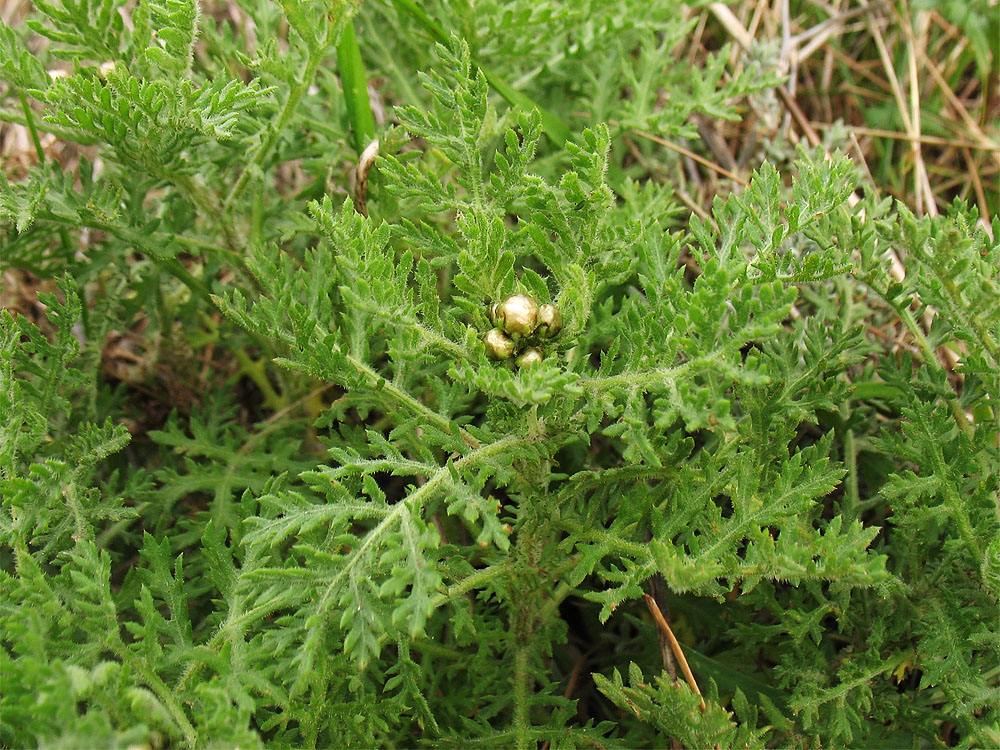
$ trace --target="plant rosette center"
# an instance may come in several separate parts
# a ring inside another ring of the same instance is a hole
[[[515,358],[515,363],[522,368],[541,362],[545,355],[539,345],[542,341],[554,338],[562,330],[563,316],[557,306],[548,303],[539,305],[536,299],[529,294],[515,293],[489,306],[488,317],[495,327],[483,334],[483,341],[489,357],[500,361]]]

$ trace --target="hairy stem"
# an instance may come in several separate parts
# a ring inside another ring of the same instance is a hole
[[[930,343],[907,306],[898,305],[895,310],[917,344],[920,350],[926,365],[939,373],[944,377],[944,372],[938,363],[934,349]],[[965,436],[969,438],[973,437],[973,429],[960,405],[956,396],[952,393],[944,398],[958,426]]]
[[[280,136],[294,115],[303,96],[312,84],[319,65],[325,57],[329,44],[330,31],[335,25],[331,13],[321,36],[315,44],[310,44],[306,63],[302,76],[292,87],[276,120],[244,169],[222,207],[223,214],[227,214],[248,186],[251,177],[269,156]]]
[[[119,641],[113,649],[121,660],[140,676],[143,681],[162,703],[184,736],[185,744],[190,748],[198,747],[198,733],[169,688],[158,675],[147,667],[144,662],[136,658],[132,653],[128,651],[115,633],[115,640]]]
[[[526,750],[531,747],[529,705],[530,693],[534,686],[534,681],[529,671],[530,649],[529,643],[522,642],[516,648],[514,656],[514,711],[513,730],[515,738],[515,746],[520,750]]]
[[[359,360],[349,355],[343,355],[358,371],[366,374],[379,384],[378,390],[389,395],[398,403],[402,405],[413,413],[418,414],[446,433],[450,433],[452,429],[452,420],[440,414],[389,381],[385,379],[372,368]],[[470,448],[479,449],[481,443],[465,429],[459,428],[459,433]]]
[[[552,533],[552,512],[548,506],[554,499],[547,490],[551,469],[549,460],[521,464],[519,468],[523,489],[519,505],[517,534],[512,556],[514,562],[513,603],[509,631],[514,656],[512,729],[518,750],[532,747],[530,709],[535,686],[535,680],[530,661],[543,648],[539,632],[550,619],[557,616],[557,610],[548,608],[551,587],[549,575],[543,572],[546,565],[543,556],[548,539]],[[544,426],[533,410],[531,415],[532,429],[537,439],[544,436]]]

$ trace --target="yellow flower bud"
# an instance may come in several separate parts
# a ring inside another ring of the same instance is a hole
[[[516,363],[520,368],[524,368],[533,365],[542,361],[543,357],[543,353],[540,349],[533,347],[529,347],[522,352],[516,359]]]
[[[507,297],[495,306],[494,323],[508,334],[514,335],[529,336],[534,332],[537,324],[538,307],[537,303],[531,296],[523,294],[515,294]]]
[[[502,331],[496,328],[486,332],[483,337],[483,341],[485,345],[488,356],[494,359],[501,360],[510,358],[515,353],[515,345],[511,338]]]
[[[557,335],[562,328],[563,320],[561,311],[555,306],[551,304],[544,304],[539,307],[537,317],[537,327],[536,331],[538,335],[544,338],[551,338]]]

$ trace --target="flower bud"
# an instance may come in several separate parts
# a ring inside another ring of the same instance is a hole
[[[483,339],[488,356],[494,359],[501,360],[510,358],[515,353],[515,346],[513,341],[501,330],[494,328],[484,334]]]
[[[533,347],[529,347],[522,352],[516,359],[516,363],[520,368],[524,368],[533,365],[542,361],[543,357],[543,353],[540,349]]]
[[[537,317],[537,326],[536,333],[543,338],[551,338],[557,335],[562,327],[563,320],[561,311],[555,306],[551,304],[544,304],[539,307]]]
[[[528,336],[534,332],[537,324],[538,306],[535,300],[527,294],[515,294],[507,297],[495,306],[494,323],[508,334]]]

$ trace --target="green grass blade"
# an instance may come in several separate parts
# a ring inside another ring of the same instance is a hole
[[[375,138],[375,123],[369,100],[366,76],[353,22],[351,21],[344,27],[338,47],[338,66],[345,98],[346,108],[355,147],[359,154]]]
[[[489,84],[511,105],[526,110],[536,109],[539,113],[543,130],[557,146],[562,146],[570,139],[570,129],[564,122],[529,97],[513,87],[502,78],[480,64],[481,69]]]
[[[759,701],[758,695],[763,695],[770,699],[779,709],[786,711],[790,697],[782,691],[758,679],[700,653],[689,646],[685,645],[684,651],[694,671],[702,676],[713,678],[721,693],[733,693],[738,687],[750,701]]]

